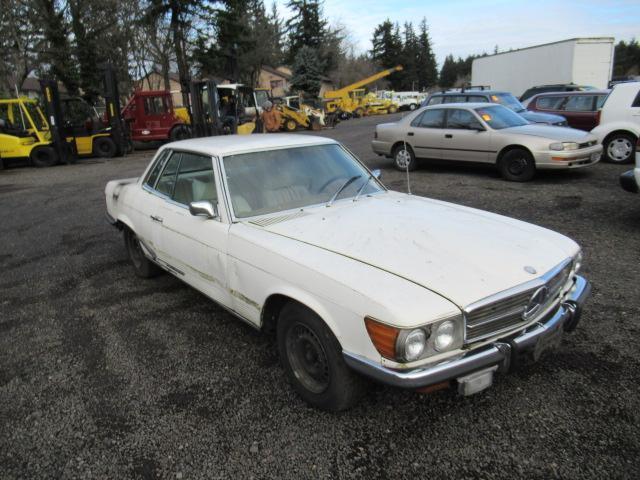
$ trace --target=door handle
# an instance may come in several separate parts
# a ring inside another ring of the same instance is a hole
[[[445,134],[445,138],[453,138],[453,135],[451,134]]]
[[[150,216],[151,220],[152,220],[159,223],[163,223],[163,219],[162,218],[157,216],[152,215]]]
[[[414,136],[414,132],[409,132],[408,131],[407,136]]]

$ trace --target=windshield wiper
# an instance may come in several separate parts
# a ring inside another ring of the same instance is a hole
[[[339,195],[345,189],[352,183],[363,175],[357,175],[350,178],[344,183],[342,185],[331,198],[327,204],[325,205],[328,207],[332,205],[332,204]]]
[[[374,177],[373,173],[369,174],[369,175],[364,183],[357,192],[354,198],[353,199],[354,202],[357,201],[360,195],[365,188],[369,183],[372,178]]]

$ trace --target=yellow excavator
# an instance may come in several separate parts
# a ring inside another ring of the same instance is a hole
[[[326,108],[328,112],[333,112],[339,109],[347,115],[356,116],[361,116],[365,114],[367,107],[365,99],[365,92],[363,87],[389,75],[397,71],[403,71],[402,65],[398,65],[392,68],[387,69],[365,78],[337,90],[329,91],[325,92],[323,96],[326,101]]]

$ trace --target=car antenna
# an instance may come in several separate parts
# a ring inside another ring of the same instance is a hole
[[[410,179],[409,166],[410,160],[406,161],[405,165],[407,182],[407,193],[412,196],[411,189]],[[406,142],[406,140],[403,140],[405,153],[408,153]]]

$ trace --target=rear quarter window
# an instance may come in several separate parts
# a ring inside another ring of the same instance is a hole
[[[153,166],[147,175],[144,184],[154,189],[155,184],[166,159],[169,153],[169,150],[165,150],[160,153],[155,161]]]
[[[432,105],[441,104],[443,101],[443,97],[441,96],[432,96],[429,100],[427,104],[428,105]]]
[[[536,107],[541,110],[561,110],[561,107],[564,103],[567,97],[563,96],[549,96],[545,97],[541,97],[536,100]]]
[[[640,90],[639,90],[632,104],[632,107],[640,107]]]

